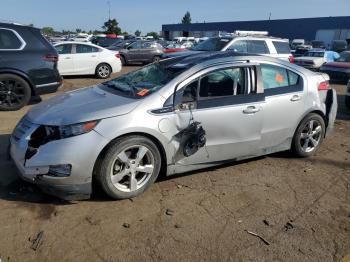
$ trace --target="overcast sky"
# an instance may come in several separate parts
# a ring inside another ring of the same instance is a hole
[[[133,33],[138,29],[144,33],[152,31],[160,32],[162,24],[179,23],[182,17],[187,10],[192,14],[192,22],[209,22],[255,20],[268,19],[270,11],[272,14],[270,19],[339,16],[350,15],[350,0],[177,0],[173,1],[157,0],[110,0],[111,10],[111,18],[116,18],[123,31]],[[8,21],[26,24],[32,23],[37,27],[50,26],[57,30],[74,30],[78,28],[85,30],[101,29],[102,23],[108,19],[108,0],[1,0],[0,21]]]

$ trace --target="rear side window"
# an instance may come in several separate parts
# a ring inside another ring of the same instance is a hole
[[[258,54],[268,54],[270,53],[265,41],[259,40],[249,40],[248,43],[248,51],[249,53]]]
[[[289,54],[291,53],[289,43],[287,42],[276,41],[272,41],[278,54]]]
[[[302,87],[301,81],[302,83],[302,81],[301,77],[297,74],[293,72],[282,67],[272,65],[262,64],[261,66],[262,78],[263,82],[264,90],[285,88],[288,87]]]
[[[63,44],[65,45],[61,45],[55,46],[56,49],[59,54],[70,54],[71,52],[72,45],[70,44]]]
[[[76,53],[89,53],[98,52],[98,48],[91,46],[78,44],[77,46],[76,44]]]
[[[4,29],[0,29],[0,49],[14,50],[19,49],[22,47],[22,42],[12,30]]]

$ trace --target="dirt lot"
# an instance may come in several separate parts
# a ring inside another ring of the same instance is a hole
[[[0,261],[273,261],[339,261],[350,252],[350,113],[344,106],[345,85],[335,85],[339,95],[339,113],[334,132],[325,142],[315,157],[308,159],[297,159],[287,153],[280,153],[269,156],[185,175],[161,179],[140,197],[132,200],[112,201],[101,192],[96,192],[90,201],[63,202],[42,194],[37,188],[22,182],[18,179],[15,168],[7,158],[6,152],[9,136],[16,123],[31,106],[17,112],[0,112]],[[94,78],[71,78],[66,80],[60,92],[98,83]],[[43,232],[39,246],[35,252],[31,246],[39,232]],[[246,230],[257,233],[265,239],[267,243],[250,234]],[[134,70],[132,66],[122,70]],[[46,100],[51,94],[42,97]]]

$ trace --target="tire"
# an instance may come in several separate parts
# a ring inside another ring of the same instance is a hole
[[[346,95],[345,98],[345,105],[349,110],[350,108],[350,96],[348,95]]]
[[[152,61],[154,63],[158,63],[160,60],[160,56],[155,56]]]
[[[122,65],[122,66],[126,66],[127,64],[126,60],[124,56],[121,56],[120,58]]]
[[[142,136],[129,136],[117,140],[110,145],[107,150],[96,169],[96,177],[103,190],[113,199],[124,199],[136,197],[145,191],[156,180],[161,168],[161,158],[160,153],[156,145],[149,139]],[[140,170],[144,170],[146,172],[141,172]]]
[[[31,96],[31,89],[27,81],[20,77],[16,75],[10,74],[0,74],[0,111],[11,111],[18,110],[28,104],[30,100]]]
[[[294,135],[292,142],[292,151],[299,157],[309,157],[313,155],[317,150],[322,143],[324,138],[325,132],[325,124],[324,120],[319,114],[311,113],[304,118],[299,125]]]
[[[95,74],[97,78],[104,79],[105,79],[111,76],[112,71],[111,67],[107,64],[105,63],[101,63],[103,64],[100,64],[96,67]]]

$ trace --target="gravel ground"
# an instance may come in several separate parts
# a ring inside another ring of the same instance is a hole
[[[132,200],[112,201],[103,193],[97,189],[90,201],[64,202],[43,194],[35,187],[20,181],[13,165],[7,158],[6,152],[9,136],[17,122],[30,107],[28,106],[17,112],[0,112],[0,261],[224,261],[341,261],[349,261],[350,246],[350,112],[344,105],[345,85],[334,85],[338,92],[339,112],[334,131],[314,157],[307,159],[298,159],[286,152],[187,174],[161,179],[141,196]],[[95,84],[100,80],[82,77],[65,79],[61,92]],[[123,72],[136,68],[126,67]],[[247,232],[258,233],[261,238]],[[45,99],[53,95],[44,95]]]

